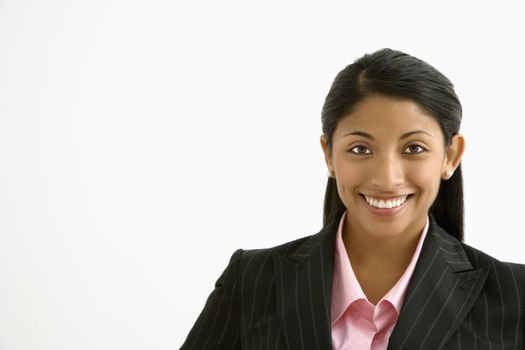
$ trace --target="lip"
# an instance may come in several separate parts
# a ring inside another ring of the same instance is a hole
[[[377,208],[369,205],[364,196],[364,193],[359,195],[362,201],[364,206],[373,214],[379,216],[389,216],[394,215],[398,213],[404,209],[409,201],[411,200],[412,194],[407,194],[407,198],[403,204],[397,207],[393,208]],[[392,197],[370,196],[371,197],[381,199],[389,199],[398,198],[406,195],[400,195],[398,196]]]
[[[388,200],[399,199],[397,198],[408,196],[410,196],[414,193],[397,194],[399,195],[387,196],[375,195],[363,193],[359,193],[359,194],[377,199]]]

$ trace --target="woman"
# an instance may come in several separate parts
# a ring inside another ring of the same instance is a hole
[[[459,133],[462,109],[451,82],[433,67],[415,57],[390,49],[383,49],[362,57],[342,70],[336,77],[326,98],[322,113],[323,133],[321,143],[329,173],[325,197],[323,229],[318,233],[268,249],[236,250],[181,349],[517,349],[525,349],[525,265],[504,263],[463,243],[463,197],[461,159],[464,149],[464,137]]]

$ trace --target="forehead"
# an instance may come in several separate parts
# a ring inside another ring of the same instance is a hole
[[[406,132],[418,129],[424,130],[436,136],[441,134],[439,123],[416,103],[410,99],[393,97],[381,95],[372,95],[367,97],[356,105],[351,113],[341,118],[335,131],[334,136],[340,136],[351,131],[364,131],[372,134],[378,137],[385,136],[397,136]]]

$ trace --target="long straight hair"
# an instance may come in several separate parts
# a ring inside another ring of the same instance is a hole
[[[459,132],[462,115],[462,106],[450,80],[429,64],[417,58],[400,51],[384,48],[370,54],[366,54],[345,67],[335,78],[327,95],[322,110],[322,131],[327,140],[327,149],[331,152],[333,134],[340,119],[352,112],[355,105],[371,94],[380,94],[388,96],[408,98],[417,104],[438,122],[443,133],[446,147],[450,145],[452,137]],[[462,170],[460,164],[450,179],[441,181],[437,196],[429,210],[436,220],[437,224],[459,240],[463,242],[464,224],[464,210]],[[339,219],[346,209],[338,193],[336,180],[328,177],[324,201],[323,225]]]

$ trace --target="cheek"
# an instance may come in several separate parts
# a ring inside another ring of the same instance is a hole
[[[426,192],[433,196],[438,192],[441,179],[440,168],[440,164],[427,164],[424,166],[422,166],[411,169],[411,182],[418,187],[419,187],[422,192]]]
[[[343,160],[335,163],[335,167],[337,176],[338,185],[343,186],[346,188],[352,187],[362,182],[365,177],[365,170],[355,164],[352,164],[352,162],[347,161]]]
[[[359,167],[354,165],[347,161],[342,160],[342,161],[337,162],[337,159],[334,164],[336,172],[337,181],[336,182],[337,186],[337,190],[341,199],[346,206],[350,205],[352,198],[354,192],[356,187],[363,183],[365,177],[363,171]]]

